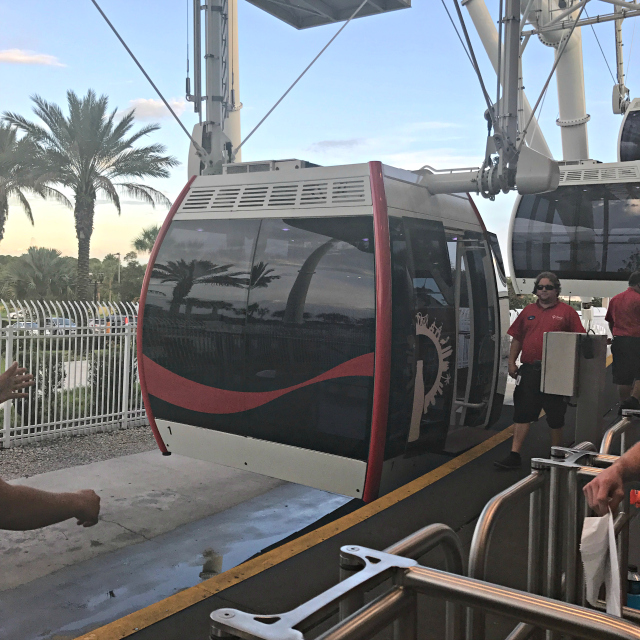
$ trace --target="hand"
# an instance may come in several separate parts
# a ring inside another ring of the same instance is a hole
[[[515,379],[517,376],[519,368],[515,363],[510,362],[508,365],[508,370],[509,376]]]
[[[23,398],[28,396],[28,392],[22,392],[22,390],[34,385],[33,374],[28,374],[26,368],[19,368],[17,362],[14,362],[4,373],[0,375],[0,403],[19,398]]]
[[[614,514],[620,503],[624,497],[624,484],[621,469],[615,464],[603,471],[585,486],[583,490],[590,506],[598,516],[603,516],[607,514],[610,508]]]
[[[77,502],[76,512],[77,524],[86,527],[94,526],[98,522],[100,509],[100,497],[92,490],[81,490],[76,492]]]

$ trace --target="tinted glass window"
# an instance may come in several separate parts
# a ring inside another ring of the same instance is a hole
[[[208,386],[231,390],[242,390],[244,386],[243,364],[244,354],[243,328],[245,321],[248,276],[260,222],[256,220],[199,220],[173,222],[156,259],[148,291],[144,315],[144,353],[155,362],[181,376]]]
[[[310,380],[362,355],[373,354],[375,335],[375,297],[372,217],[348,218],[186,221],[173,223],[162,246],[155,265],[145,307],[143,349],[146,356],[178,375],[211,387],[246,393],[242,398],[265,398],[254,393],[288,390],[274,400],[259,402],[257,407],[232,413],[201,414],[152,398],[152,409],[157,417],[360,459],[367,459],[373,380],[371,373],[346,377],[330,374],[325,381],[307,384]]]
[[[640,185],[593,185],[586,187],[563,187],[550,194],[523,197],[516,215],[512,243],[515,277],[535,277],[540,271],[551,270],[561,278],[578,279],[627,280],[629,273],[640,267]]]
[[[451,269],[443,225],[439,222],[407,217],[403,219],[408,249],[408,270],[413,291],[412,318],[412,341],[414,345],[415,369],[409,444],[423,449],[442,450],[446,440],[453,397],[453,376],[455,357],[455,295]]]
[[[290,387],[302,383],[357,357],[373,352],[375,336],[375,295],[372,218],[303,219],[271,219],[263,221],[256,249],[247,311],[246,386],[248,391],[259,392]],[[270,439],[365,459],[368,454],[368,445],[373,378],[364,376],[337,378],[305,387],[263,407],[246,413],[255,428],[250,431],[257,436],[268,431]]]
[[[640,111],[632,111],[627,114],[625,121],[620,142],[620,157],[621,161],[640,160]]]

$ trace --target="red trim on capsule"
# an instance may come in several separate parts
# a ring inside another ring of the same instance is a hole
[[[143,281],[139,303],[137,334],[137,350],[138,370],[142,396],[148,419],[155,439],[163,454],[169,453],[158,430],[150,405],[144,366],[145,359],[142,349],[142,331],[145,302],[152,271],[161,245],[165,237],[174,216],[189,190],[196,176],[192,176],[171,207],[158,235],[151,252]]]
[[[367,469],[363,493],[363,501],[370,502],[378,497],[383,465],[388,417],[391,358],[391,339],[392,335],[391,320],[391,265],[390,242],[387,203],[384,187],[382,165],[380,161],[369,162],[371,188],[373,205],[376,301],[376,336],[374,384],[371,431]]]
[[[474,201],[469,193],[466,194],[473,210],[483,231],[485,236],[486,236],[488,232],[482,217]]]
[[[241,412],[256,408],[298,389],[327,380],[343,377],[374,375],[374,352],[351,359],[311,379],[286,388],[261,392],[244,392],[228,390],[208,386],[189,380],[170,371],[143,355],[145,369],[148,376],[147,383],[147,393],[176,406],[198,412],[213,414],[228,414]]]

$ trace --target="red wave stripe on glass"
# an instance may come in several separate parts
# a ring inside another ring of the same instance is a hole
[[[256,408],[295,390],[323,381],[342,377],[361,376],[374,376],[374,352],[354,358],[309,380],[287,388],[264,392],[242,392],[219,389],[194,382],[173,373],[151,360],[147,356],[143,356],[146,379],[147,393],[176,406],[198,412],[216,414],[231,414]]]

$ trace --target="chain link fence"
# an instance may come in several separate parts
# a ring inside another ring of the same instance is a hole
[[[50,437],[91,433],[147,424],[138,377],[136,347],[137,305],[129,303],[111,303],[31,301],[0,301],[1,329],[1,372],[16,361],[34,375],[35,385],[29,389],[29,397],[2,405],[0,412],[0,448],[6,448]]]

